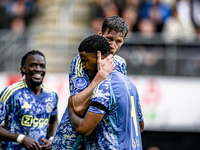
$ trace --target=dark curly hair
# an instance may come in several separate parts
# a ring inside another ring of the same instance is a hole
[[[24,73],[22,69],[23,67],[26,63],[26,61],[29,55],[39,55],[43,57],[44,57],[44,61],[45,59],[45,57],[43,53],[37,50],[34,50],[30,51],[23,56],[21,62],[21,66],[20,71],[23,77],[25,73]]]
[[[99,35],[94,35],[90,36],[84,39],[80,44],[78,50],[80,52],[93,53],[97,53],[97,51],[99,51],[103,54],[101,55],[108,56],[110,53],[110,46],[107,40],[103,37]]]
[[[113,30],[118,33],[122,33],[120,34],[124,35],[124,39],[128,33],[128,25],[127,23],[123,18],[116,15],[109,17],[105,19],[102,25],[102,28],[101,28],[103,35],[104,33],[108,28],[108,33]]]

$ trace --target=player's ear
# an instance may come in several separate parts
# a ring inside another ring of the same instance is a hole
[[[26,68],[24,64],[22,67],[22,71],[25,73]]]
[[[98,35],[102,36],[102,30],[100,29],[98,33]]]

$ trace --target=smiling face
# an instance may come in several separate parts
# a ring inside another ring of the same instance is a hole
[[[111,50],[110,48],[110,53],[114,55],[118,52],[124,42],[125,38],[123,34],[122,33],[118,33],[113,30],[111,30],[108,34],[108,29],[103,33],[100,31],[99,30],[99,35],[103,36],[109,43],[110,45]]]
[[[96,54],[92,53],[81,52],[79,53],[80,55],[81,61],[83,68],[87,74],[90,79],[91,82],[92,80],[95,76],[98,70],[97,69],[97,59]]]
[[[46,67],[45,58],[43,56],[36,54],[34,55],[29,55],[26,60],[25,63],[25,65],[23,65],[22,69],[26,76],[25,81],[26,79],[26,83],[30,86],[39,86],[42,82],[46,72]]]

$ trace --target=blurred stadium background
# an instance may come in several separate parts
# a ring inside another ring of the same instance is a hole
[[[112,15],[118,15],[123,17],[129,25],[130,29],[127,39],[118,54],[126,59],[128,70],[128,75],[136,85],[140,94],[141,102],[145,123],[145,129],[142,135],[144,150],[151,146],[157,146],[164,150],[200,150],[200,77],[200,1],[198,0],[0,0],[0,87],[1,92],[7,86],[21,79],[19,68],[22,56],[28,51],[34,49],[40,50],[45,54],[47,62],[47,73],[44,81],[56,87],[60,96],[59,109],[59,120],[67,104],[67,99],[69,95],[68,78],[68,72],[71,60],[78,54],[77,49],[80,42],[86,37],[92,34],[97,34],[103,20]]]

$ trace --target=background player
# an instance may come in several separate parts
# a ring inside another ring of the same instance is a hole
[[[4,128],[0,126],[0,140],[2,140],[2,148],[6,150],[10,150],[35,149],[50,149],[52,140],[51,136],[53,136],[55,132],[58,125],[57,114],[57,109],[58,97],[57,93],[55,89],[43,83],[42,84],[46,71],[46,65],[45,56],[39,51],[33,50],[24,55],[21,61],[21,72],[22,76],[25,75],[25,79],[21,81],[15,83],[11,85],[4,89],[0,96],[0,109],[1,107],[0,116],[0,123],[5,120],[5,124]]]

